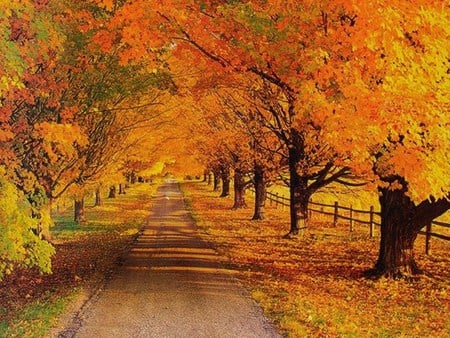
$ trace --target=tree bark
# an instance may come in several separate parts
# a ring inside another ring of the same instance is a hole
[[[114,186],[110,186],[108,198],[116,198],[116,193],[117,191],[116,186],[112,185]]]
[[[401,189],[392,190],[388,188],[379,189],[381,194],[379,199],[381,208],[381,235],[378,259],[373,270],[368,271],[370,275],[379,276],[383,276],[394,279],[401,278],[408,278],[421,273],[414,256],[414,244],[420,230],[430,223],[433,219],[439,216],[450,208],[450,203],[447,199],[442,199],[435,201],[424,201],[416,206],[406,194],[407,190],[407,184],[403,178],[395,177],[402,185]]]
[[[213,191],[219,191],[220,189],[220,170],[213,170]]]
[[[220,197],[226,197],[230,195],[230,180],[231,182],[230,175],[230,170],[228,167],[224,166],[221,169],[222,190]]]
[[[234,202],[233,209],[237,209],[246,208],[247,206],[245,199],[246,182],[245,181],[243,173],[238,169],[236,169],[234,173]]]
[[[74,220],[77,224],[81,224],[85,222],[86,221],[84,203],[84,199],[83,197],[81,198],[76,198],[74,202]]]
[[[264,172],[262,167],[256,164],[254,168],[254,183],[255,191],[254,210],[254,214],[251,220],[261,220],[265,219],[265,212],[266,190],[266,182],[264,176]]]
[[[135,184],[137,180],[137,176],[135,172],[132,172],[130,176],[130,180],[129,183],[131,184]]]
[[[300,157],[299,153],[294,147],[289,150],[289,161],[290,183],[289,187],[290,195],[290,230],[288,235],[298,235],[300,230],[307,228],[308,210],[308,205],[311,194],[311,192],[308,188],[308,179],[298,174],[297,167]]]
[[[121,183],[120,185],[119,183],[119,195],[126,194],[125,189],[125,185]]]
[[[103,198],[102,200],[101,192],[100,188],[97,188],[95,192],[95,202],[94,206],[99,206],[103,205]]]

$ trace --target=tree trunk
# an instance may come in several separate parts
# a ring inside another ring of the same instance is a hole
[[[298,235],[300,230],[307,228],[308,209],[308,205],[311,194],[308,188],[308,179],[298,174],[297,167],[300,157],[296,149],[289,149],[289,161],[290,183],[289,189],[290,191],[290,230],[288,235]]]
[[[373,270],[369,271],[369,274],[377,276],[384,276],[390,278],[407,278],[421,273],[414,256],[414,243],[420,230],[428,224],[435,218],[439,216],[450,208],[450,202],[444,199],[433,201],[426,200],[416,206],[406,194],[407,190],[407,184],[402,178],[396,178],[402,184],[402,188],[394,190],[387,188],[380,189],[381,195],[379,199],[381,208],[381,235],[378,259]]]
[[[119,195],[126,194],[125,189],[125,185],[121,183],[120,185],[119,183]]]
[[[264,178],[264,172],[262,167],[258,165],[255,165],[254,170],[254,176],[255,198],[255,205],[254,214],[251,220],[261,220],[265,219],[265,212],[266,190],[266,182]]]
[[[131,184],[135,184],[137,180],[137,176],[135,172],[131,172],[130,177],[129,183]]]
[[[213,191],[219,191],[220,189],[220,171],[218,170],[214,170],[213,173]]]
[[[230,171],[228,167],[225,166],[221,168],[221,172],[222,188],[222,192],[220,196],[221,198],[226,197],[230,195]]]
[[[116,198],[116,193],[117,191],[116,186],[110,186],[108,198]]]
[[[415,230],[412,223],[414,211],[414,205],[407,195],[405,195],[406,189],[404,186],[402,189],[395,190],[391,190],[387,188],[380,189],[381,195],[379,199],[381,208],[381,235],[378,260],[375,265],[374,271],[376,275],[382,275],[392,278],[397,278],[405,276],[410,276],[420,272],[415,261],[413,247],[419,231]]]
[[[103,205],[103,201],[101,196],[101,192],[100,188],[97,188],[95,192],[95,202],[94,206],[99,206]]]
[[[85,215],[84,202],[84,198],[76,198],[74,202],[74,220],[77,224],[81,224],[85,222],[86,220]]]
[[[240,170],[236,169],[234,173],[234,202],[233,209],[237,209],[246,208],[247,206],[245,200],[245,192],[246,186],[244,176]]]

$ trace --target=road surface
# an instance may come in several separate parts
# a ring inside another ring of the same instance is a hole
[[[177,183],[165,183],[159,188],[153,204],[152,211],[147,224],[127,255],[124,259],[123,264],[99,293],[88,303],[70,326],[60,333],[58,337],[134,337],[209,337],[243,337],[247,338],[280,337],[262,314],[261,310],[240,285],[225,258],[220,256],[207,242],[201,239],[194,224],[187,212]]]

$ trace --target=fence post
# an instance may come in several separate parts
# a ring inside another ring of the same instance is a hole
[[[353,209],[351,204],[350,206],[350,216],[349,214],[350,222],[350,232],[353,232]]]
[[[425,252],[427,255],[431,254],[431,237],[432,227],[432,223],[430,222],[426,227],[426,231],[425,248]]]
[[[374,236],[374,208],[372,205],[370,208],[370,217],[369,221],[370,231],[370,238],[373,238]]]
[[[334,206],[334,224],[335,228],[337,226],[338,216],[338,201],[335,201]]]

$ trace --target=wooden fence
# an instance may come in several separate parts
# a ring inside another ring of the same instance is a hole
[[[332,216],[334,226],[337,226],[339,220],[344,220],[348,221],[349,227],[349,231],[353,232],[355,223],[368,225],[370,239],[373,238],[375,234],[375,226],[381,226],[380,212],[375,211],[372,205],[369,210],[363,210],[355,209],[351,206],[347,207],[339,205],[337,201],[332,205],[310,201],[308,211],[310,220],[313,218],[313,213]],[[421,231],[418,233],[425,236],[425,254],[431,254],[431,238],[435,237],[446,241],[450,241],[450,236],[439,233],[433,232],[435,227],[440,227],[450,229],[450,224],[445,222],[433,221],[426,227],[425,231]],[[289,208],[290,202],[289,198],[287,198],[276,193],[267,192],[267,198],[271,206],[282,209]],[[366,215],[365,219],[358,218],[355,216],[361,216]]]

